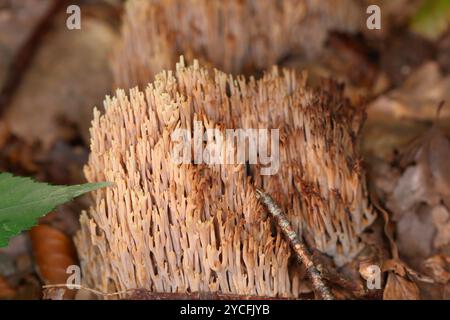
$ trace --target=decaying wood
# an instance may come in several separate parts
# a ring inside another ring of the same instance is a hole
[[[260,190],[256,190],[257,198],[264,204],[268,211],[274,219],[284,235],[288,240],[299,262],[305,265],[309,276],[312,282],[312,286],[315,292],[325,300],[333,300],[335,299],[330,290],[323,280],[320,273],[317,269],[313,262],[313,258],[305,244],[300,239],[292,227],[289,221],[285,216],[281,209],[271,197],[271,196]]]

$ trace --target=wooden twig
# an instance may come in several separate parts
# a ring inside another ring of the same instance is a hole
[[[313,258],[306,246],[299,238],[281,209],[271,197],[271,196],[260,190],[256,190],[256,196],[267,209],[274,219],[289,242],[299,262],[305,265],[308,274],[312,282],[312,285],[314,292],[325,300],[335,300],[335,299],[330,290],[324,282],[319,271],[317,269],[313,262]]]
[[[81,285],[73,284],[50,284],[46,285],[43,285],[42,288],[45,289],[57,289],[78,290],[85,290],[89,292],[100,296],[107,297],[116,296],[126,294],[132,294],[136,289],[130,289],[111,293],[107,293],[87,287]]]

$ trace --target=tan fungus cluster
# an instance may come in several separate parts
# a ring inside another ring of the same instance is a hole
[[[265,296],[298,297],[301,290],[301,275],[292,271],[289,246],[273,226],[255,197],[255,187],[262,188],[275,197],[296,229],[311,245],[333,257],[338,266],[350,260],[363,248],[359,235],[376,218],[368,203],[364,174],[360,166],[358,139],[363,111],[349,106],[343,97],[341,88],[326,82],[320,91],[305,87],[306,75],[274,68],[260,79],[235,77],[216,70],[212,72],[199,66],[197,61],[187,67],[181,59],[174,72],[166,71],[159,73],[143,92],[132,88],[128,96],[120,89],[114,98],[106,98],[104,115],[96,110],[91,131],[91,154],[85,173],[88,181],[113,181],[117,186],[95,192],[95,204],[81,218],[82,228],[76,238],[86,285],[107,292],[135,288],[144,288],[157,292],[219,292]],[[204,128],[217,128],[223,132],[228,128],[255,128],[280,129],[280,168],[277,174],[262,176],[260,165],[230,164],[225,165],[177,164],[172,159],[174,144],[170,136],[176,128],[184,128],[192,132],[194,121],[201,121]]]
[[[118,87],[146,86],[159,71],[172,69],[181,54],[189,61],[196,59],[232,74],[247,74],[266,69],[288,58],[303,57],[307,58],[317,55],[325,42],[329,31],[355,32],[365,26],[366,8],[364,1],[355,0],[178,0],[131,0],[127,2],[122,33],[122,40],[114,58],[114,77]]]

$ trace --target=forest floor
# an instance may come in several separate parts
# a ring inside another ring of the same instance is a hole
[[[450,299],[450,147],[450,29],[433,39],[414,33],[405,25],[379,40],[369,39],[362,35],[331,33],[321,58],[300,66],[308,70],[312,84],[321,77],[332,77],[346,84],[346,95],[354,102],[367,104],[367,117],[362,139],[364,160],[373,201],[385,213],[373,226],[372,241],[381,258],[386,255],[392,258],[383,260],[383,269],[386,273],[384,290],[370,298]],[[67,31],[64,1],[40,0],[28,8],[15,10],[5,1],[0,1],[0,170],[55,184],[76,184],[85,182],[83,167],[89,157],[89,129],[93,106],[101,106],[104,96],[113,92],[113,80],[109,65],[110,53],[120,36],[120,18],[124,9],[121,1],[80,1],[84,19],[82,32]],[[78,216],[89,200],[82,198],[60,207],[40,220],[44,228],[16,236],[7,248],[0,249],[0,298],[39,299],[43,296],[42,283],[59,283],[65,276],[65,266],[78,260],[71,238],[79,228]],[[50,238],[63,244],[60,256],[51,255],[50,246],[42,245]],[[296,61],[279,61],[282,67],[300,67]],[[342,291],[341,298],[355,297]]]

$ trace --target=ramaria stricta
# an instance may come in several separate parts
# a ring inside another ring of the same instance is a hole
[[[299,297],[303,278],[294,269],[288,244],[274,228],[255,196],[255,189],[260,188],[272,195],[282,207],[294,228],[309,244],[332,257],[338,266],[352,260],[364,246],[359,236],[376,216],[368,203],[364,172],[360,165],[358,139],[364,111],[349,105],[340,88],[331,82],[324,83],[320,90],[305,86],[306,75],[274,68],[259,79],[232,76],[217,70],[213,71],[200,67],[197,61],[187,67],[181,59],[174,71],[161,71],[143,92],[133,88],[128,94],[119,89],[114,97],[105,99],[105,114],[96,110],[91,131],[91,153],[85,172],[88,181],[113,181],[116,187],[95,192],[95,204],[81,218],[82,227],[76,239],[86,286],[108,292],[142,287],[155,292],[215,292],[280,297]],[[172,158],[173,142],[170,135],[177,128],[193,130],[195,120],[205,128],[217,128],[223,133],[226,128],[272,128],[280,130],[279,169],[275,175],[261,175],[261,165],[232,164],[222,165],[194,164],[177,164]]]
[[[357,0],[231,0],[221,1],[199,0],[131,0],[127,2],[122,31],[122,39],[114,60],[114,76],[118,87],[145,86],[160,70],[171,70],[182,53],[190,61],[197,59],[204,65],[212,66],[234,75],[251,73],[269,68],[273,65],[292,57],[308,59],[319,54],[328,36],[328,31],[355,32],[365,27],[365,1]]]

